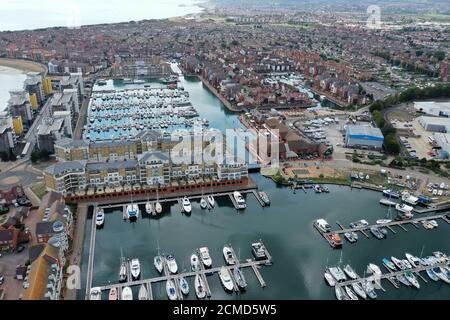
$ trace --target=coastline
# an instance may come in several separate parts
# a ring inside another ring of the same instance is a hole
[[[14,59],[4,58],[0,58],[0,66],[8,67],[22,71],[23,73],[32,72],[47,72],[47,68],[42,64],[35,62],[27,60]]]

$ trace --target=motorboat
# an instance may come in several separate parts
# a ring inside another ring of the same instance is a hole
[[[348,232],[344,234],[344,236],[347,240],[348,241],[351,243],[356,243],[358,239],[358,236],[356,232]]]
[[[219,272],[219,277],[223,286],[226,291],[231,292],[233,291],[234,287],[234,285],[232,281],[230,273],[228,269],[224,267],[222,267]]]
[[[132,290],[131,288],[127,286],[122,289],[122,293],[121,300],[125,300],[128,301],[133,300],[133,295]]]
[[[207,200],[209,204],[211,207],[212,209],[215,205],[215,200],[213,196],[212,195],[208,195],[210,196],[207,196]]]
[[[404,275],[405,275],[406,279],[415,287],[418,289],[420,289],[420,285],[415,275],[410,271],[406,271]]]
[[[344,268],[344,271],[347,276],[351,279],[355,280],[358,277],[356,273],[352,268],[351,266],[347,264]]]
[[[369,224],[366,220],[365,220],[364,219],[354,222],[350,223],[350,227],[355,229],[364,228],[370,225]]]
[[[186,213],[191,213],[192,211],[192,206],[190,200],[186,197],[184,197],[183,201],[182,199],[182,203],[183,211]]]
[[[377,294],[374,288],[373,282],[367,281],[366,282],[362,284],[362,286],[367,295],[370,299],[377,299]]]
[[[119,283],[125,283],[127,280],[127,264],[125,260],[123,259],[121,263],[120,269],[119,272]]]
[[[384,198],[383,198],[379,200],[380,204],[388,206],[395,207],[396,204],[397,206],[397,202],[392,201]]]
[[[406,269],[412,269],[413,267],[413,265],[406,259],[402,259],[403,264],[405,265]]]
[[[414,206],[418,204],[419,198],[411,195],[408,193],[404,193],[402,197],[402,201],[407,204],[410,205]]]
[[[139,218],[140,211],[138,205],[136,204],[131,204],[127,206],[126,212],[127,214],[127,218],[130,220],[134,220]]]
[[[200,275],[197,275],[196,274],[194,284],[195,282],[195,289],[196,295],[198,299],[202,299],[206,298],[207,293],[206,292],[204,282],[201,277]]]
[[[259,192],[259,196],[263,202],[265,206],[269,206],[270,204],[270,200],[268,194],[265,192]]]
[[[405,276],[401,274],[398,274],[396,277],[396,278],[399,282],[400,283],[408,287],[412,286],[411,285],[411,284]]]
[[[264,245],[260,242],[258,242],[252,244],[252,253],[256,260],[264,260],[268,258],[266,253],[266,249]]]
[[[331,232],[331,227],[327,221],[323,219],[319,219],[315,221],[314,224],[319,230],[326,233]]]
[[[157,271],[161,274],[163,271],[163,257],[159,255],[154,257],[154,265]]]
[[[246,202],[244,198],[240,192],[236,191],[235,191],[233,195],[234,198],[237,204],[239,210],[240,209],[245,209],[246,207]]]
[[[427,269],[426,272],[428,276],[431,280],[436,282],[439,281],[439,277],[436,275],[432,269]]]
[[[405,204],[397,204],[395,208],[396,208],[396,210],[402,213],[407,214],[411,214],[414,209],[414,208]]]
[[[176,289],[175,285],[173,281],[169,279],[166,283],[166,292],[169,299],[169,300],[173,301],[178,300],[178,295],[177,297]]]
[[[394,191],[390,189],[385,189],[387,190],[383,190],[383,196],[390,198],[394,198],[397,199],[401,197],[399,196],[401,196],[399,192]]]
[[[130,267],[131,273],[133,280],[137,280],[140,278],[141,268],[140,263],[138,259],[132,259],[130,263]]]
[[[211,268],[212,266],[212,259],[209,253],[209,249],[207,247],[203,247],[199,249],[200,257],[201,260],[205,268]]]
[[[333,276],[336,281],[339,282],[346,281],[347,279],[346,275],[345,274],[340,267],[332,267],[328,269],[329,273]]]
[[[155,205],[155,210],[156,214],[161,214],[163,210],[162,206],[160,202],[157,202]]]
[[[105,214],[103,209],[99,209],[96,214],[96,226],[99,228],[103,227],[105,222]]]
[[[334,287],[336,284],[336,282],[332,275],[328,272],[327,271],[324,273],[324,277],[326,281],[329,286]]]
[[[153,206],[151,202],[147,202],[146,205],[146,210],[147,214],[152,215],[153,213]]]
[[[167,265],[170,273],[172,274],[176,274],[178,271],[178,266],[175,257],[172,255],[168,255],[166,258]]]
[[[391,259],[391,260],[396,266],[399,270],[406,270],[406,265],[404,264],[402,260],[398,259],[397,258],[392,256]]]
[[[350,299],[355,301],[358,300],[359,300],[358,297],[349,286],[346,286],[345,289],[346,293],[350,298]]]
[[[390,270],[395,272],[396,270],[397,272],[397,269],[394,263],[388,259],[386,258],[385,257],[382,261],[384,265],[390,269]]]
[[[138,300],[148,300],[149,298],[148,290],[147,289],[145,285],[146,284],[142,284],[139,290],[138,296]]]
[[[387,236],[377,227],[372,227],[371,229],[370,227],[370,231],[377,239],[381,240],[385,238]]]
[[[365,291],[360,283],[353,283],[352,285],[352,289],[357,295],[363,299],[367,299],[367,295]]]
[[[247,287],[247,283],[243,273],[242,270],[238,268],[234,268],[233,270],[233,274],[237,284],[240,289],[244,289]]]
[[[388,224],[392,222],[392,220],[388,219],[380,219],[382,220],[378,220],[375,222],[379,225],[384,225]]]
[[[90,300],[101,300],[101,289],[97,287],[93,287],[95,288],[91,288],[90,293]]]
[[[190,260],[191,266],[191,270],[195,272],[199,271],[201,269],[200,264],[200,262],[198,256],[196,254],[192,254]]]
[[[447,273],[445,269],[441,267],[436,267],[432,269],[435,274],[439,279],[448,284],[450,284],[450,280],[447,276],[446,273]]]
[[[376,276],[381,276],[382,274],[381,269],[376,265],[372,263],[368,265],[368,269],[366,270],[370,273],[372,273]]]
[[[405,255],[407,259],[411,264],[412,266],[416,267],[416,268],[420,266],[420,260],[419,258],[408,253],[405,254]]]
[[[116,287],[112,287],[114,288],[111,288],[109,292],[109,296],[108,300],[113,301],[115,301],[119,299],[118,295],[118,291]]]
[[[223,254],[227,265],[235,265],[236,263],[236,261],[234,257],[233,252],[230,247],[226,246],[224,246],[223,250]]]
[[[202,198],[200,202],[200,206],[203,210],[207,209],[208,205],[207,199],[206,201],[205,198]]]
[[[335,293],[337,300],[348,300],[350,299],[346,296],[341,287],[336,286],[335,289]]]
[[[189,289],[189,285],[187,281],[184,277],[182,277],[179,279],[180,289],[183,295],[188,295],[190,290]]]

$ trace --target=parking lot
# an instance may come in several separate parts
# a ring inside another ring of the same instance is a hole
[[[5,282],[0,286],[5,292],[4,300],[15,300],[19,299],[19,297],[23,290],[22,286],[23,282],[15,279],[16,269],[17,265],[23,265],[27,262],[28,258],[28,247],[23,252],[19,253],[2,253],[2,257],[0,259],[0,276],[3,276],[5,278]]]
[[[411,136],[407,137],[403,136],[400,137],[400,141],[403,148],[403,152],[407,155],[412,157],[416,157],[420,159],[426,158],[427,159],[433,159],[437,154],[430,143],[429,138],[433,136],[433,133],[427,131],[422,127],[417,119],[410,122],[395,121],[394,124],[397,129],[407,129],[412,132]]]

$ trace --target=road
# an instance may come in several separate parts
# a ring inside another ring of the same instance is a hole
[[[82,135],[83,127],[86,122],[88,107],[90,99],[90,92],[86,90],[86,98],[83,99],[83,103],[82,104],[77,122],[77,124],[74,133],[74,139],[81,139]]]

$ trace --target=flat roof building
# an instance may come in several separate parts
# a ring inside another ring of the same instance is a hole
[[[345,142],[348,147],[357,147],[371,149],[382,149],[384,141],[384,137],[380,129],[369,125],[350,125],[346,127],[346,133]]]

